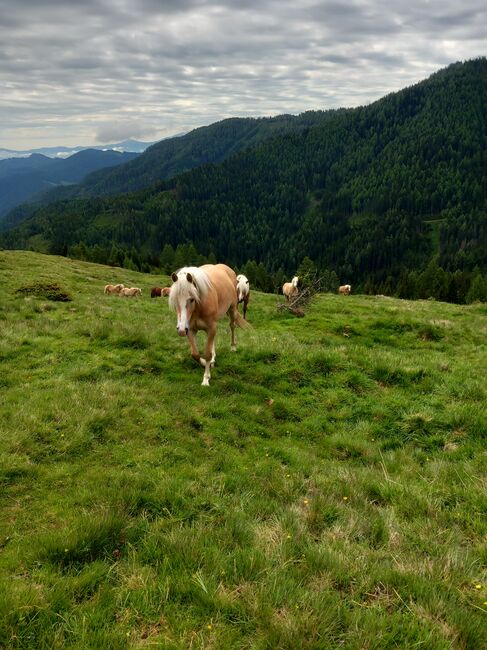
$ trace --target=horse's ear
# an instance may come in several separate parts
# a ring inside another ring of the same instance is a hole
[[[176,273],[174,271],[171,276],[171,277],[174,283],[175,282],[178,280],[178,277]]]
[[[192,277],[191,273],[187,273],[187,281],[190,283],[194,283],[193,276]]]

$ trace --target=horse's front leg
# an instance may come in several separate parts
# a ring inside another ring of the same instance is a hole
[[[211,368],[215,358],[215,347],[216,325],[208,330],[207,335],[207,339],[205,349],[204,362],[202,358],[200,361],[205,368],[202,384],[204,386],[209,386],[209,381],[211,377]]]
[[[192,357],[206,369],[206,362],[205,358],[200,355],[196,340],[196,333],[191,329],[188,333],[188,340],[190,345]],[[213,368],[215,361],[216,357],[215,344],[214,339],[213,341],[210,364]]]
[[[211,368],[213,368],[215,364],[216,358],[215,337],[213,340],[212,349],[211,361],[210,364]]]
[[[199,363],[205,364],[202,362],[196,340],[196,333],[194,330],[190,329],[188,332],[187,336],[191,351],[192,357]]]

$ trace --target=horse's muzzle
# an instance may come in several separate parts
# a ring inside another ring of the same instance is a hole
[[[183,331],[182,329],[180,330],[177,326],[178,335],[182,337],[183,337],[188,335],[189,328],[186,327]]]

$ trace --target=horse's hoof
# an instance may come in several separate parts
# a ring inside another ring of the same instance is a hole
[[[238,351],[237,350],[236,345],[232,345],[231,347],[231,351],[234,352]]]
[[[207,379],[203,379],[202,384],[200,385],[205,386],[209,386],[210,384],[209,385],[209,380]]]

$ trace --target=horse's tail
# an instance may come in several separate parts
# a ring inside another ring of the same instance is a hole
[[[242,316],[238,311],[236,311],[235,318],[235,324],[241,328],[243,329],[247,329],[251,327],[250,325]]]

